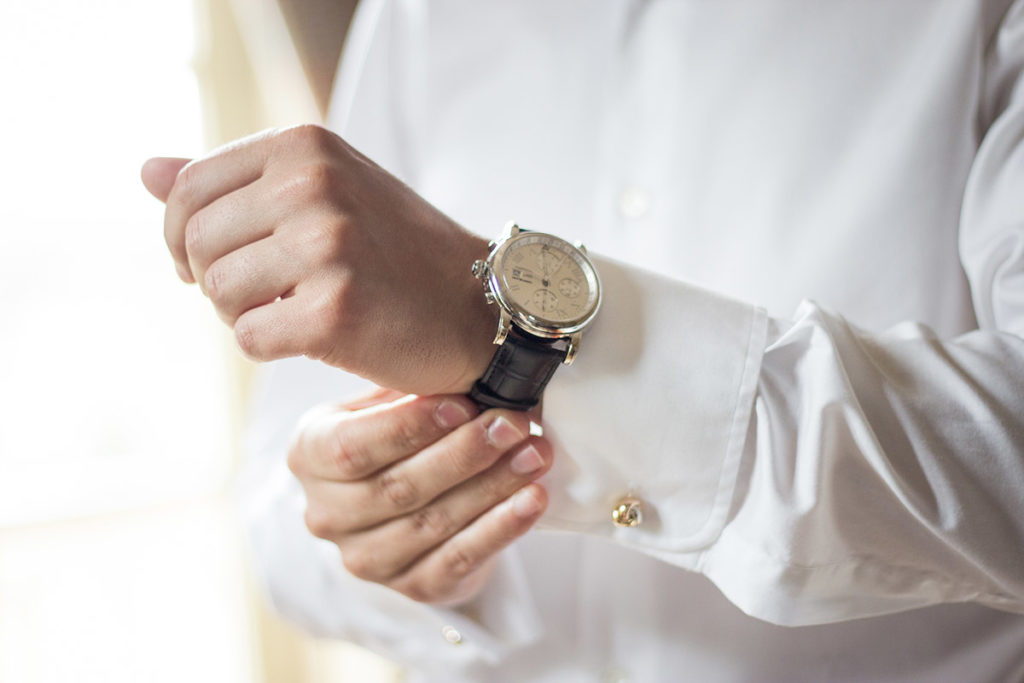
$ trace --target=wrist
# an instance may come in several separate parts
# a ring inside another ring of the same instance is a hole
[[[461,348],[462,370],[448,393],[467,393],[477,379],[483,375],[493,356],[496,348],[493,342],[498,321],[498,314],[494,307],[487,304],[482,287],[470,270],[475,259],[485,258],[489,250],[487,240],[471,234],[464,255],[454,265],[452,276],[458,292],[458,310],[463,313],[459,327],[459,348]]]
[[[582,243],[572,244],[555,235],[522,229],[514,222],[508,222],[500,238],[491,244],[487,258],[474,262],[471,273],[483,284],[485,300],[500,310],[494,340],[499,346],[469,395],[482,409],[488,407],[529,410],[538,404],[545,388],[560,365],[571,364],[579,348],[583,330],[593,319],[600,305],[600,281]]]

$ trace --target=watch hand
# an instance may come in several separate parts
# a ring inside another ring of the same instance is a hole
[[[561,268],[565,263],[568,260],[567,257],[563,257],[561,261],[559,261],[558,265],[552,273],[548,277],[549,279],[553,279],[555,275],[559,272]]]
[[[545,279],[550,279],[550,267],[548,258],[544,258],[542,261],[542,271]]]

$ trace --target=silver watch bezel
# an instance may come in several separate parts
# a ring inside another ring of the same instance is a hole
[[[597,271],[582,245],[572,243],[556,235],[541,232],[520,230],[515,223],[510,223],[501,238],[495,242],[483,265],[482,277],[488,298],[494,300],[513,323],[523,330],[538,337],[554,339],[578,335],[593,320],[600,308],[602,299],[602,291],[601,282]],[[570,324],[555,324],[536,317],[528,313],[506,295],[500,276],[494,267],[494,263],[499,263],[507,250],[519,240],[537,236],[542,235],[564,245],[565,250],[575,252],[590,271],[588,280],[592,280],[596,293],[593,306],[585,313]]]

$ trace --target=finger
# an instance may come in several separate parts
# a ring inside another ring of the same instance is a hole
[[[427,553],[466,527],[476,518],[546,472],[551,462],[551,446],[542,439],[531,439],[523,446],[508,453],[486,471],[466,481],[419,510],[366,531],[329,539],[339,544],[350,572],[362,579],[383,582],[395,577]]]
[[[343,533],[363,529],[419,509],[445,492],[491,466],[504,453],[526,440],[529,434],[529,418],[518,411],[491,410],[418,453],[364,480],[350,483],[324,483],[342,488],[336,495],[345,498],[348,507],[343,518],[333,520],[343,526],[334,531]]]
[[[289,457],[289,465],[297,476],[335,481],[357,481],[429,446],[476,415],[477,409],[467,397],[459,395],[429,397],[410,396],[405,399],[349,413],[336,413],[307,428]]]
[[[327,358],[344,339],[339,333],[342,302],[338,294],[338,288],[325,277],[303,280],[294,291],[274,302],[247,310],[235,320],[234,331],[239,348],[250,360],[267,361],[303,355],[315,360]]]
[[[303,450],[315,442],[313,435],[318,434],[323,430],[333,427],[341,417],[349,413],[387,403],[391,403],[400,399],[411,400],[411,395],[384,387],[372,386],[363,391],[356,393],[337,403],[324,402],[315,406],[302,415],[294,432],[289,457],[292,457],[291,451],[295,451],[295,458],[303,458],[307,457]]]
[[[507,500],[490,509],[467,527],[434,550],[406,572],[385,584],[419,602],[445,602],[458,592],[461,584],[466,581],[491,558],[529,530],[547,507],[547,493],[539,484],[531,483],[518,491]],[[343,553],[343,561],[348,562]]]
[[[271,236],[229,252],[214,262],[204,271],[193,270],[202,280],[205,292],[224,321],[232,326],[240,315],[250,309],[271,303],[295,287],[305,271],[305,263],[295,244],[277,236]]]
[[[355,411],[371,407],[385,403],[390,403],[406,396],[406,393],[383,387],[375,387],[363,394],[344,401],[338,406],[341,410]]]
[[[264,305],[248,309],[235,320],[234,331],[238,347],[247,358],[257,361],[267,361],[302,355],[311,352],[312,340],[322,335],[317,311],[326,308],[327,302],[320,304],[311,301],[314,297],[309,294],[301,295],[297,294]]]
[[[188,265],[185,241],[185,224],[192,215],[218,198],[247,185],[261,176],[269,153],[266,142],[267,134],[263,133],[240,140],[215,150],[209,156],[187,163],[178,173],[167,199],[164,228],[165,239],[180,273],[195,281]]]
[[[148,160],[143,164],[141,171],[141,178],[144,185],[151,194],[162,202],[166,202],[177,175],[183,166],[191,160],[183,158],[172,158],[156,157]]]
[[[195,212],[187,219],[184,230],[184,242],[189,269],[196,281],[203,287],[205,270],[214,262],[233,251],[268,237],[273,233],[277,218],[262,200],[265,188],[262,183],[256,181],[219,197]]]

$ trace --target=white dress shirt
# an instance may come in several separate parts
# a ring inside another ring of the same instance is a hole
[[[544,396],[545,433],[556,446],[555,466],[543,480],[552,502],[540,526],[503,554],[498,573],[475,602],[458,611],[430,608],[345,574],[334,545],[311,538],[302,525],[303,494],[284,468],[284,439],[305,408],[350,393],[354,379],[304,360],[273,365],[253,420],[247,502],[257,554],[277,607],[310,628],[367,645],[409,666],[413,680],[554,681],[1024,681],[1024,424],[1024,2],[1008,0],[429,0],[365,0],[350,31],[330,121],[349,142],[401,177],[456,221],[489,237],[507,220],[586,242],[603,279],[605,303],[573,366],[559,370]],[[614,526],[609,510],[625,494],[641,499],[645,518],[637,529]]]

